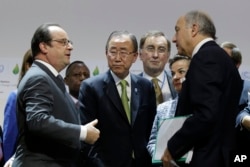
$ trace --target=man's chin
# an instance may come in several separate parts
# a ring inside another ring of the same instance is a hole
[[[163,71],[157,66],[158,67],[154,66],[156,67],[151,67],[150,70],[152,73],[157,73]]]

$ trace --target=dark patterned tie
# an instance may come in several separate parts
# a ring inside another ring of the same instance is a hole
[[[157,105],[163,102],[163,97],[161,89],[158,83],[158,79],[157,78],[153,78],[152,81],[154,86],[156,98],[156,101]]]
[[[57,77],[56,77],[58,82],[57,82],[59,85],[60,89],[64,92],[66,91],[65,84],[63,79],[61,75],[59,73]]]

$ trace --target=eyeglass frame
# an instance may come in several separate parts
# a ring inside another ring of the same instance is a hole
[[[72,45],[73,45],[73,42],[71,40],[63,38],[64,39],[52,39],[49,41],[54,41],[60,43],[64,46],[68,46],[69,44]]]
[[[151,46],[147,46],[147,47],[142,48],[145,49],[147,52],[152,53],[158,52],[156,53],[160,54],[164,54],[170,51],[165,47],[161,47],[156,48]],[[161,48],[162,49],[164,48],[164,52],[163,50],[161,52]]]
[[[112,50],[113,49],[107,51],[109,56],[112,58],[117,57],[118,54],[119,56],[120,54],[121,58],[126,58],[130,55],[137,52],[132,51],[134,52],[130,52],[125,50],[113,50],[113,53],[111,52]]]

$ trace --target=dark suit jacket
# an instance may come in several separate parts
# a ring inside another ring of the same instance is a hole
[[[172,77],[170,73],[166,71],[164,71],[164,73],[167,79],[167,82],[166,82],[168,85],[169,86],[172,98],[172,99],[176,98],[177,94],[176,90],[175,90],[173,85],[172,82]],[[143,77],[143,73],[141,73],[138,75]]]
[[[197,53],[193,57],[188,71],[186,75],[186,81],[184,82],[177,107],[176,116],[183,115],[194,114],[186,120],[182,128],[172,137],[168,143],[168,148],[172,156],[176,159],[194,147],[194,154],[190,166],[195,167],[228,167],[233,158],[229,156],[235,148],[235,120],[238,110],[239,100],[242,88],[242,81],[238,71],[227,54],[213,40],[204,44]]]
[[[19,135],[18,146],[13,166],[37,167],[52,166],[54,167],[73,166],[75,159],[78,155],[80,147],[80,116],[69,94],[63,88],[59,89],[60,85],[56,78],[46,66],[38,62],[34,62],[29,70],[24,77],[19,85],[17,99],[17,115],[19,130]]]
[[[105,165],[105,167],[129,167],[132,160],[132,151],[134,151],[136,166],[143,167],[151,166],[151,158],[146,148],[151,130],[152,125],[156,111],[155,97],[153,85],[150,81],[137,75],[131,74],[131,102],[130,106],[132,115],[132,123],[130,124],[127,118],[115,83],[110,71],[96,76],[83,81],[80,90],[79,99],[83,105],[79,108],[88,119],[90,121],[96,118],[99,120],[97,127],[100,131],[100,137],[94,146],[93,151],[98,159],[102,161]]]

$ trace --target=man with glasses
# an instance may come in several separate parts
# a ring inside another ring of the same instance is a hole
[[[140,40],[140,53],[139,51],[140,58],[143,64],[143,71],[140,75],[146,78],[154,83],[155,88],[157,87],[161,88],[159,90],[155,89],[156,96],[156,100],[157,104],[159,104],[163,102],[168,100],[173,99],[176,97],[176,92],[173,86],[171,81],[172,79],[171,73],[165,70],[165,66],[167,63],[170,55],[171,47],[171,43],[166,37],[163,32],[155,30],[151,30],[153,31],[149,31],[142,36]]]
[[[156,112],[156,108],[153,84],[146,79],[131,73],[130,68],[136,60],[138,56],[138,44],[135,36],[126,31],[113,31],[109,37],[106,44],[106,57],[108,62],[109,70],[105,73],[92,77],[83,81],[80,88],[79,100],[84,106],[80,106],[80,110],[89,121],[96,119],[98,119],[98,123],[97,127],[100,131],[101,135],[97,142],[94,145],[91,154],[105,166],[110,167],[147,167],[151,166],[151,158],[146,148],[155,114]]]
[[[64,167],[66,166],[71,167],[76,165],[76,161],[80,152],[80,141],[84,141],[92,145],[99,137],[99,130],[94,127],[97,123],[97,120],[83,126],[80,122],[79,112],[75,106],[71,98],[65,89],[65,85],[59,73],[61,71],[69,64],[70,60],[71,52],[73,49],[72,43],[68,38],[67,34],[59,24],[42,24],[35,32],[31,42],[31,46],[34,62],[19,84],[17,98],[17,114],[19,133],[18,145],[17,148],[12,166],[15,167],[23,166],[28,167],[45,167],[43,166]]]

